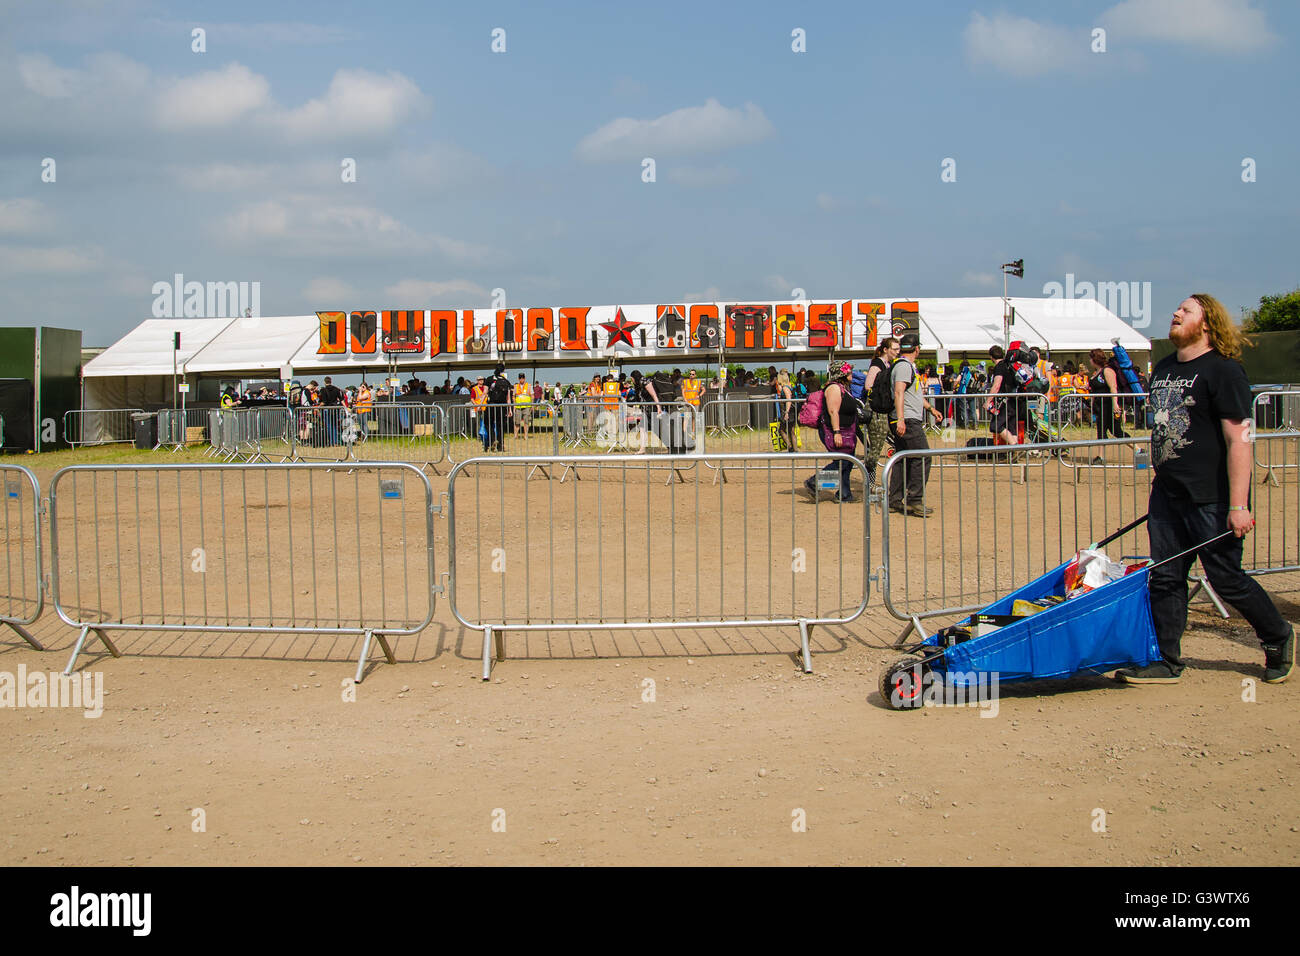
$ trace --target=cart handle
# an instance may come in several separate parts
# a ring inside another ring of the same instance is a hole
[[[1199,544],[1166,558],[1159,562],[1150,565],[1147,569],[1148,571],[1164,564],[1182,557],[1192,552],[1197,551],[1223,538],[1234,534],[1233,530],[1227,530]]]

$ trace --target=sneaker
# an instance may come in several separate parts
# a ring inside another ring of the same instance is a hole
[[[1116,679],[1126,683],[1135,684],[1170,684],[1177,683],[1180,679],[1180,673],[1176,673],[1168,663],[1162,660],[1141,667],[1118,669],[1115,674]]]
[[[1288,678],[1295,660],[1295,640],[1294,627],[1291,632],[1280,645],[1264,645],[1265,657],[1265,668],[1264,681],[1268,683],[1282,683]]]
[[[893,513],[901,514],[905,514],[905,508],[900,504],[894,504],[889,506],[889,511]]]
[[[850,492],[845,494],[841,494],[837,496],[837,500],[841,503],[854,503],[861,500]]]
[[[921,517],[928,517],[934,513],[935,508],[917,504],[917,505],[907,505],[907,514],[912,516]]]

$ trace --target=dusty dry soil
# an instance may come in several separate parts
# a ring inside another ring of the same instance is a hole
[[[78,669],[103,676],[103,715],[62,708],[0,708],[5,771],[0,782],[0,863],[34,865],[708,864],[1293,865],[1300,850],[1296,706],[1300,683],[1262,684],[1262,654],[1239,616],[1225,621],[1198,599],[1183,646],[1191,665],[1178,686],[1125,687],[1100,676],[1003,686],[996,709],[943,707],[905,714],[885,709],[875,687],[901,627],[875,595],[853,623],[813,628],[813,674],[796,666],[796,627],[511,633],[489,684],[480,680],[481,633],[457,623],[444,594],[420,634],[393,638],[396,667],[374,652],[364,683],[348,687],[362,639],[355,635],[299,636],[115,630],[120,660],[92,640]],[[861,574],[865,514],[750,475],[717,486],[691,475],[671,492],[655,477],[583,477],[580,500],[601,501],[601,522],[571,502],[573,483],[489,479],[485,468],[478,500],[462,495],[456,535],[464,614],[495,613],[499,588],[476,600],[498,539],[508,560],[525,557],[531,579],[507,569],[506,607],[550,614],[551,579],[535,569],[549,552],[579,581],[567,594],[589,621],[600,569],[625,581],[636,568],[637,527],[669,508],[680,548],[629,596],[631,610],[664,613],[655,572],[671,580],[679,615],[733,613],[738,600],[799,612],[814,602],[828,618],[854,609],[856,574],[816,588],[765,583],[797,546],[841,563]],[[202,522],[189,512],[198,498],[182,487],[180,504],[160,508],[169,536],[152,550],[148,508],[99,483],[79,487],[81,535],[98,519],[116,526],[93,564],[117,572],[189,554],[192,534],[218,535],[209,494]],[[291,550],[299,567],[312,546],[363,566],[375,556],[370,541],[294,539],[321,513],[287,485],[283,501],[254,495],[259,525],[236,526],[250,580],[284,577],[259,546]],[[914,518],[890,521],[896,559],[929,569],[922,595],[968,594],[975,585],[953,586],[942,543],[972,520],[953,517],[974,492],[955,479],[934,492],[947,517],[921,539]],[[6,628],[0,638],[0,673],[61,671],[78,634],[48,608],[31,630],[48,649],[38,653]],[[423,584],[421,527],[405,517],[406,538],[386,534],[404,574],[384,586],[410,592]],[[113,585],[73,601],[83,611],[148,615],[149,592]],[[1300,620],[1300,579],[1290,572],[1262,579],[1289,620]],[[335,526],[381,522],[389,503],[367,496],[360,505],[333,508]],[[694,584],[695,566],[720,560],[730,581],[724,597]],[[1069,480],[1031,485],[1024,502],[1061,501]],[[161,580],[170,610],[192,582],[180,571]],[[256,616],[259,594],[243,580],[230,608]],[[446,571],[448,521],[434,519],[436,570]],[[314,607],[323,584],[298,577],[291,592]],[[409,478],[402,507],[418,512],[418,483]],[[879,510],[868,519],[878,564]],[[419,600],[393,614],[419,622]],[[1071,516],[1070,530],[1085,537],[1094,527]],[[1131,487],[1114,514],[1130,516]],[[1052,537],[1066,524],[1057,505]],[[282,592],[267,590],[276,615]],[[755,539],[737,539],[747,520]]]

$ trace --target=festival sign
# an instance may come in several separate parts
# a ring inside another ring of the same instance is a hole
[[[810,352],[871,350],[880,336],[920,327],[916,301],[851,299],[822,301],[732,302],[446,310],[365,310],[317,312],[321,327],[317,354],[367,356],[379,353],[393,358],[463,360],[517,358],[668,358],[688,354]]]

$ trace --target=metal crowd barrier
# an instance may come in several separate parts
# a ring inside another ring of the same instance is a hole
[[[447,436],[446,459],[453,463],[463,462],[475,456],[499,451],[518,456],[533,456],[559,454],[561,419],[550,402],[542,402],[518,407],[508,403],[477,405],[470,404],[445,406],[445,427]]]
[[[33,473],[25,467],[14,465],[0,465],[4,489],[2,527],[3,547],[0,551],[0,578],[4,583],[0,599],[0,623],[6,624],[37,650],[45,649],[25,628],[40,617],[44,604],[44,592],[42,584],[42,534],[39,484]]]
[[[1267,389],[1252,389],[1253,397],[1251,420],[1254,434],[1259,436],[1281,432],[1296,432],[1300,427],[1300,391],[1271,388]],[[1297,464],[1271,452],[1275,451],[1270,446],[1267,460],[1261,460],[1259,450],[1261,446],[1256,444],[1255,466],[1266,469],[1265,480],[1277,485],[1278,479],[1277,472],[1296,471]]]
[[[51,563],[50,597],[59,619],[81,630],[65,673],[71,673],[91,631],[118,657],[108,631],[133,630],[365,635],[355,677],[361,681],[373,638],[377,638],[389,663],[396,663],[387,637],[420,633],[430,622],[435,609],[434,502],[429,478],[418,468],[407,463],[363,466],[347,471],[325,464],[75,465],[58,470],[51,481],[48,507]]]
[[[187,409],[160,409],[157,414],[157,447],[171,447],[174,453],[192,444],[201,444],[209,442],[210,409],[185,408]]]
[[[119,409],[70,410],[65,412],[63,423],[64,441],[71,446],[103,444],[135,441],[131,414],[142,413],[143,409],[135,408]]]
[[[802,454],[781,456],[709,455],[714,464],[747,464],[741,481],[722,486],[657,482],[656,456],[479,457],[456,465],[448,477],[449,598],[453,615],[463,626],[483,632],[483,679],[490,677],[494,638],[497,658],[503,660],[505,631],[593,630],[775,626],[799,627],[804,671],[812,671],[808,629],[817,624],[848,624],[864,611],[868,597],[869,520],[859,482],[866,480],[863,463],[846,455]],[[811,503],[803,483],[812,476],[835,489],[842,466],[856,476],[856,504]],[[520,477],[519,468],[585,467],[589,478],[581,485],[548,481],[543,488]]]
[[[356,410],[355,419],[359,433],[351,448],[353,458],[360,462],[402,461],[429,467],[437,471],[436,465],[447,461],[448,443],[446,407],[436,404],[400,404],[378,403],[366,411]]]
[[[774,394],[769,397],[724,397],[706,402],[700,411],[707,450],[712,453],[752,454],[797,452],[804,449],[807,430],[800,427],[797,418],[805,398],[780,399]],[[786,405],[792,406],[790,418],[791,428],[783,428],[783,412]],[[819,450],[820,443],[814,440],[814,446],[807,451]]]
[[[1067,428],[1087,428],[1096,429],[1099,417],[1104,414],[1108,403],[1111,410],[1111,422],[1118,424],[1125,437],[1148,438],[1151,430],[1152,414],[1147,393],[1120,392],[1116,393],[1075,393],[1060,397],[1054,409],[1053,427],[1058,431],[1062,439],[1069,439]],[[1085,441],[1089,438],[1075,436],[1072,440]],[[1107,437],[1117,437],[1108,432]]]
[[[685,401],[641,402],[583,400],[565,407],[563,442],[574,455],[584,454],[597,456],[619,454],[666,456],[668,460],[657,463],[653,470],[667,473],[665,481],[684,480],[684,473],[696,469],[696,456],[703,453],[703,431],[700,412]],[[566,465],[559,476],[562,483],[570,474],[580,479],[579,465],[588,465],[587,461]]]

